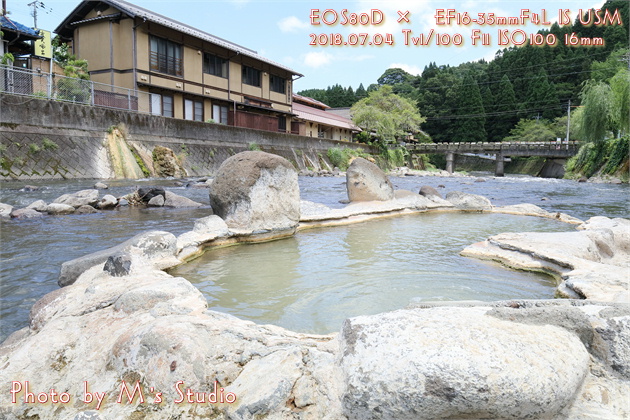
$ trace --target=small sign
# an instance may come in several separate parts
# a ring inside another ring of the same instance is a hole
[[[52,59],[51,33],[50,31],[43,30],[39,30],[39,35],[44,38],[34,41],[34,51],[33,55],[44,58]]]

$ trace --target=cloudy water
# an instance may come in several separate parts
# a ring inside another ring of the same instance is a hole
[[[141,187],[159,185],[206,205],[199,209],[123,209],[88,215],[48,216],[40,220],[0,221],[0,341],[17,329],[27,326],[30,307],[43,295],[58,288],[56,283],[62,262],[116,245],[136,234],[150,230],[162,230],[178,234],[191,230],[195,219],[210,214],[207,189],[175,187],[173,180],[107,181],[110,188],[100,193],[121,196]],[[475,182],[475,178],[417,177],[391,178],[395,186],[417,192],[422,185],[445,186],[437,189],[444,194],[456,190],[485,195],[496,205],[503,205],[530,202],[551,211],[561,211],[583,219],[597,215],[612,217],[628,217],[628,185],[580,184],[573,181],[548,180],[526,177],[494,178],[486,175],[486,182]],[[303,233],[287,241],[288,251],[273,250],[272,254],[294,254],[288,267],[293,271],[296,259],[304,274],[310,270],[315,274],[309,278],[297,278],[299,283],[327,277],[318,268],[342,266],[346,262],[350,264],[343,269],[359,280],[361,260],[354,258],[352,251],[340,252],[345,248],[352,250],[367,248],[366,254],[377,244],[377,249],[402,247],[413,252],[414,265],[430,257],[415,253],[425,248],[435,249],[458,237],[460,229],[451,229],[465,219],[441,219],[442,227],[437,226],[437,215],[420,215],[429,231],[442,233],[430,243],[421,241],[411,247],[412,240],[405,230],[413,231],[412,227],[399,225],[405,218],[387,220],[391,227],[379,227],[379,237],[388,238],[383,244],[375,236],[346,244],[344,238],[363,236],[353,233],[382,221],[365,223],[350,232],[354,227],[320,229]],[[0,201],[20,208],[40,199],[50,202],[61,195],[93,187],[95,180],[0,182]],[[431,258],[444,261],[446,265],[432,268],[440,277],[453,267],[464,263],[480,267],[491,266],[473,260],[460,258],[457,254],[464,246],[494,234],[510,230],[534,230],[519,220],[538,221],[534,218],[492,216],[482,222],[472,223],[472,227],[479,226],[483,229],[474,233],[471,228],[471,237],[460,237],[450,257],[444,251]],[[344,178],[300,178],[301,198],[335,207],[344,206],[338,202],[346,198]],[[304,263],[304,246],[336,247],[341,250],[327,257],[317,254],[317,248],[311,250],[317,258]],[[253,252],[257,246],[231,247],[220,252]],[[492,267],[496,275],[504,279],[514,273],[500,268]],[[357,294],[363,296],[373,286],[356,285]],[[18,191],[28,183],[42,188],[31,192]],[[245,290],[242,301],[247,301],[247,294],[258,284],[252,275],[250,288]],[[306,327],[320,328],[321,322],[314,317]],[[430,296],[453,299],[442,292],[434,291]],[[334,301],[335,285],[321,285],[328,290],[333,290],[330,300]],[[503,219],[518,220],[507,225],[497,224]],[[380,289],[375,295],[384,300],[386,294]],[[551,224],[540,229],[551,230],[555,222],[542,221]],[[424,296],[416,291],[408,291],[409,296]],[[399,263],[388,263],[388,269],[396,269]],[[259,245],[264,250],[275,243]],[[380,271],[380,266],[362,270]],[[268,257],[258,256],[259,263]],[[278,285],[263,286],[272,290]],[[416,240],[425,233],[413,235]],[[256,315],[256,308],[247,312]],[[291,308],[283,317],[290,317]],[[406,254],[397,253],[399,260]],[[562,229],[574,229],[562,224]],[[210,296],[210,306],[216,300]],[[317,299],[327,300],[325,294]]]

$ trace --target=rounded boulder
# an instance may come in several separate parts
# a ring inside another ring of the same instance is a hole
[[[394,189],[390,181],[386,175],[377,165],[362,158],[356,158],[349,167],[346,173],[348,198],[350,202],[365,201],[388,201],[394,199]]]
[[[289,161],[279,156],[259,151],[246,151],[235,155],[224,161],[217,173],[210,192],[210,200],[214,213],[223,219],[230,229],[253,231],[272,231],[292,229],[299,223],[300,213],[300,198],[297,172]]]

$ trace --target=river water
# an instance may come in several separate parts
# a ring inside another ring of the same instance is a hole
[[[467,214],[430,214],[381,220],[350,226],[301,232],[296,237],[267,244],[234,247],[209,253],[201,259],[179,269],[177,273],[193,281],[208,297],[210,307],[262,322],[271,322],[301,331],[327,332],[338,329],[342,317],[360,313],[367,314],[404,306],[412,298],[428,300],[451,300],[468,299],[491,300],[509,297],[552,297],[553,281],[543,276],[512,272],[487,263],[462,258],[457,254],[463,247],[497,233],[508,231],[547,231],[570,230],[575,228],[549,220],[515,216]],[[0,222],[0,342],[14,331],[27,325],[29,308],[45,294],[55,289],[61,263],[118,244],[136,234],[150,230],[165,230],[177,235],[192,229],[193,220],[210,214],[207,189],[175,187],[174,180],[106,181],[110,189],[100,193],[121,196],[140,186],[162,186],[206,205],[198,209],[125,208],[91,215],[49,216],[39,220],[5,221]],[[391,179],[396,188],[418,191],[422,185],[434,186],[444,194],[456,190],[484,195],[497,206],[529,202],[551,211],[560,211],[584,219],[598,215],[629,218],[628,185],[579,184],[574,181],[515,177],[495,178],[484,173],[485,182],[476,182],[474,177],[397,177]],[[94,180],[28,182],[41,187],[38,191],[20,192],[26,182],[1,182],[0,201],[20,208],[40,199],[50,202],[61,195],[93,187]],[[301,198],[339,208],[343,206],[339,201],[346,198],[345,178],[306,178],[300,178]],[[381,273],[381,280],[372,282],[367,273]],[[207,277],[208,270],[221,274],[220,278]],[[291,284],[279,273],[292,274]],[[225,273],[232,277],[227,288]],[[259,294],[262,289],[269,293],[264,297]],[[330,308],[338,309],[338,314],[331,314]]]

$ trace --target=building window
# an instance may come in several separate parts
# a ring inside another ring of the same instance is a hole
[[[150,40],[150,70],[159,72],[176,76],[182,76],[182,58],[181,47],[180,45],[165,39],[152,36]]]
[[[286,83],[285,79],[277,76],[271,75],[270,80],[270,90],[278,93],[285,94],[286,92]]]
[[[154,93],[151,93],[151,114],[155,115],[159,115],[167,117],[173,117],[173,97]]]
[[[278,119],[278,130],[281,132],[286,132],[286,117],[282,116],[281,115]]]
[[[254,86],[259,87],[261,86],[261,71],[247,66],[242,66],[242,79],[243,83]]]
[[[215,105],[217,104],[213,105],[213,119],[218,123],[227,125],[228,123],[228,107],[226,106]]]
[[[228,60],[209,53],[204,53],[204,58],[203,69],[204,73],[210,74],[216,76],[224,78],[228,78]]]
[[[186,120],[203,121],[203,103],[200,101],[196,101],[189,99],[185,99],[184,104],[184,117]]]

